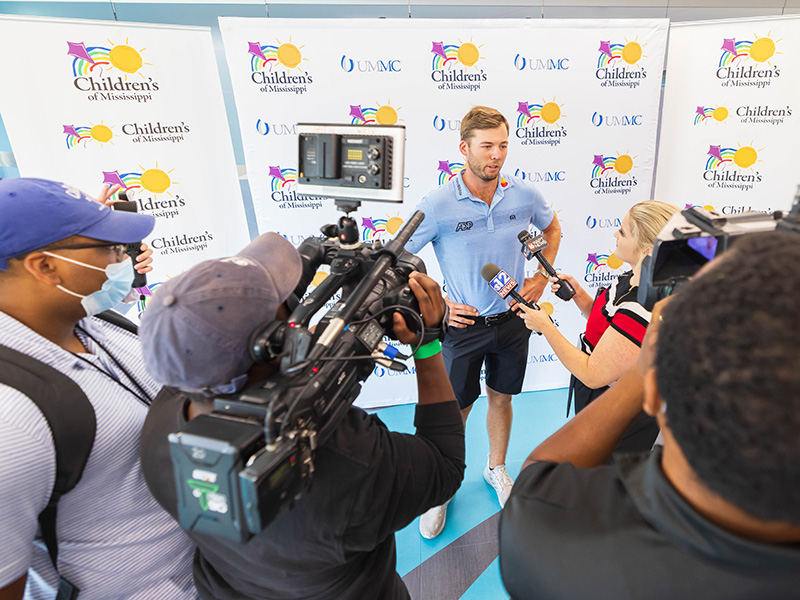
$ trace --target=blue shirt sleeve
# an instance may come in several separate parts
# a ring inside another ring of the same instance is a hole
[[[405,250],[413,254],[417,253],[426,245],[430,242],[434,241],[438,233],[438,228],[432,204],[424,197],[415,210],[420,210],[425,214],[425,218],[414,233],[409,241],[405,246]]]
[[[532,195],[533,211],[531,222],[536,229],[542,231],[550,225],[554,218],[555,214],[551,206],[545,199],[541,192],[534,185],[528,185],[529,189]]]

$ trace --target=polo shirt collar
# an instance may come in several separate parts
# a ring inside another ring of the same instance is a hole
[[[669,539],[673,540],[676,544],[708,559],[725,563],[735,568],[739,567],[751,569],[758,566],[768,569],[797,566],[798,551],[795,545],[773,545],[746,539],[721,528],[701,515],[679,494],[666,477],[661,466],[662,448],[658,447],[644,460],[640,454],[617,454],[614,461],[623,483],[636,507],[644,519]]]
[[[470,199],[478,201],[481,201],[471,194],[463,179],[464,168],[451,181],[453,184],[454,193],[457,200],[463,200]],[[499,177],[500,180],[497,187],[493,200],[498,200],[504,196],[505,190],[513,186],[511,179],[506,177],[501,170]]]

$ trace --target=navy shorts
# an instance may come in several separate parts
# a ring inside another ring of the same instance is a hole
[[[521,392],[528,357],[528,342],[531,332],[525,326],[524,321],[514,313],[508,319],[498,324],[487,325],[475,324],[464,328],[448,327],[442,350],[444,362],[460,408],[464,409],[471,405],[480,394],[480,376],[485,361],[486,368],[486,385],[499,393],[513,395]]]

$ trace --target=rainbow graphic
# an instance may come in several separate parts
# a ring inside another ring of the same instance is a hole
[[[129,190],[134,191],[142,188],[141,182],[142,174],[141,172],[131,172],[120,174],[118,170],[108,172],[103,171],[103,184],[108,184],[109,186],[120,185],[122,190]]]
[[[102,77],[103,65],[110,65],[111,61],[110,56],[111,48],[99,46],[91,46],[87,48],[83,42],[68,42],[68,55],[73,57],[73,77],[91,75],[95,68],[99,68],[99,75]]]
[[[297,173],[296,169],[281,169],[280,166],[270,166],[268,175],[272,178],[271,185],[271,191],[289,190],[296,184],[297,178]]]
[[[63,133],[66,134],[66,140],[67,148],[70,149],[78,146],[82,142],[91,139],[91,127],[85,126],[80,126],[76,127],[71,125],[63,125]]]
[[[377,123],[378,121],[377,116],[378,108],[366,107],[368,108],[363,108],[359,105],[350,105],[350,111],[349,115],[351,118],[351,124],[359,124]]]
[[[524,127],[531,123],[536,123],[536,119],[542,120],[542,114],[543,104],[529,104],[526,102],[519,102],[517,112],[518,112],[517,127]]]
[[[622,58],[625,45],[616,43],[610,43],[610,41],[600,41],[600,46],[598,50],[600,53],[598,60],[597,67],[599,68],[611,66],[614,61]]]
[[[719,146],[710,145],[707,155],[709,156],[706,163],[706,170],[716,169],[721,166],[724,168],[734,161],[736,150],[735,148],[723,148]]]
[[[444,67],[452,68],[452,64],[458,61],[459,45],[450,44],[446,45],[442,42],[432,42],[432,48],[431,52],[433,53],[432,70],[438,70],[446,68]]]
[[[600,269],[601,267],[608,266],[608,260],[611,255],[607,254],[589,253],[587,256],[587,260],[586,275],[590,274]]]
[[[404,222],[402,218],[398,216],[384,219],[362,218],[361,226],[362,230],[362,240],[366,242],[378,239],[383,240],[392,237],[400,228]]]
[[[152,298],[152,293],[160,286],[165,282],[148,283],[147,287],[150,291],[150,295],[144,295],[144,299],[138,300],[136,305],[138,313],[140,316],[146,309],[150,302]]]
[[[598,155],[594,155],[592,174],[592,178],[600,177],[605,174],[610,170],[614,170],[616,163],[618,157]]]
[[[271,70],[274,64],[278,62],[278,52],[279,46],[275,45],[262,45],[258,42],[248,42],[248,53],[251,54],[251,72],[260,71],[267,67]]]
[[[449,181],[459,173],[464,167],[464,163],[453,163],[446,161],[439,161],[439,165],[438,169],[439,175],[439,184],[441,185]]]
[[[749,57],[753,42],[749,41],[736,41],[735,38],[724,38],[723,44],[721,48],[723,52],[720,58],[719,67],[728,66],[741,57]]]
[[[713,117],[715,109],[711,108],[706,108],[699,105],[696,110],[694,122],[695,126],[696,125],[704,121]]]

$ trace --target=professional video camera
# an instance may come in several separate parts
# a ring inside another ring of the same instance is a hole
[[[657,301],[674,293],[692,277],[701,266],[727,250],[744,234],[784,229],[800,233],[800,186],[798,186],[791,211],[787,213],[776,211],[772,213],[748,212],[726,217],[700,207],[693,207],[675,214],[667,223],[655,241],[652,254],[644,258],[637,300],[650,311]]]
[[[183,529],[244,541],[261,531],[312,482],[315,449],[325,443],[360,392],[362,382],[373,372],[375,363],[401,372],[406,366],[398,360],[409,359],[383,340],[384,336],[394,337],[392,314],[400,310],[423,345],[441,336],[441,328],[426,328],[407,278],[413,271],[426,272],[423,261],[403,248],[425,216],[416,211],[391,242],[360,243],[357,222],[348,214],[367,198],[402,202],[404,127],[300,125],[299,192],[335,195],[337,205],[346,213],[337,223],[323,226],[321,237],[307,238],[298,248],[303,264],[302,278],[294,293],[300,301],[287,320],[254,325],[249,347],[254,360],[268,362],[280,357],[280,372],[233,397],[215,397],[213,412],[191,420],[183,430],[168,437],[178,493],[179,520]],[[341,297],[311,332],[310,319],[341,289]],[[330,265],[330,275],[304,298],[306,289],[321,264]]]

